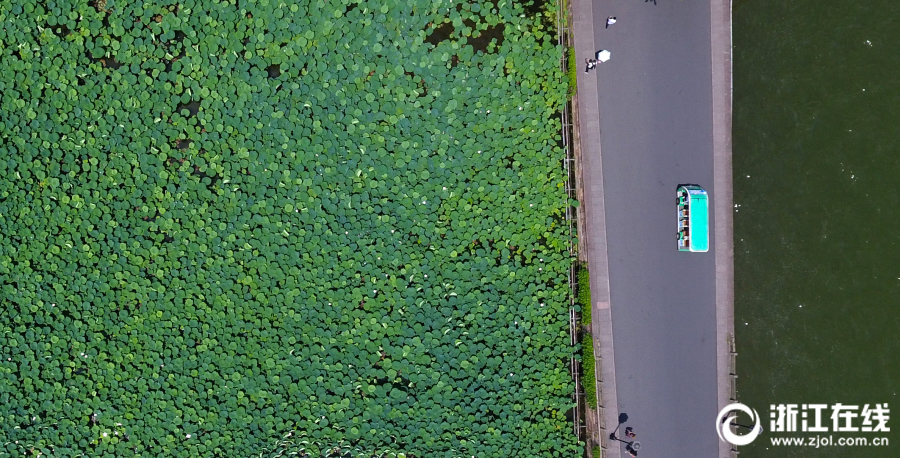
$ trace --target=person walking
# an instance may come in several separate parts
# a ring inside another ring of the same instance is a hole
[[[589,71],[595,69],[596,67],[597,61],[594,59],[586,59],[586,66],[585,73],[589,73]]]
[[[636,433],[634,431],[632,427],[627,427],[625,431],[625,436],[628,438],[632,438],[632,439],[636,437]]]
[[[616,17],[612,16],[610,16],[609,18],[608,16],[606,23],[606,27],[604,27],[608,29],[609,26],[616,23]]]
[[[634,448],[629,444],[630,445],[626,445],[626,451],[630,457],[637,457],[637,450]]]

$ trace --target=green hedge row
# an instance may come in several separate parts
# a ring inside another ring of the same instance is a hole
[[[576,60],[574,47],[567,47],[567,61],[568,91],[567,93],[570,98],[577,92],[577,81],[578,63]]]
[[[590,326],[592,321],[592,309],[589,272],[586,266],[580,266],[577,270],[577,302],[581,307],[581,320],[583,325]]]
[[[596,409],[597,405],[596,380],[594,351],[592,335],[585,333],[582,339],[582,373],[583,375],[582,382],[585,392],[585,400],[590,408]]]

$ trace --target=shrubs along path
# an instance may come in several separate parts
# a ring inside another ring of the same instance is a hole
[[[590,327],[592,320],[592,311],[591,294],[589,276],[589,272],[585,264],[577,269],[577,302],[581,309],[581,322],[589,333]]]
[[[0,422],[7,454],[62,456],[246,457],[278,445],[297,451],[441,457],[574,456],[581,453],[565,415],[573,388],[567,369],[567,271],[572,261],[565,248],[564,193],[557,113],[566,96],[567,82],[559,67],[560,51],[517,2],[271,1],[50,2],[23,0],[1,9],[0,130],[0,324],[0,393],[5,413]]]

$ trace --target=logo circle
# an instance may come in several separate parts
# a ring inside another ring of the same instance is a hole
[[[720,411],[716,419],[716,429],[720,439],[733,445],[742,446],[750,444],[762,431],[760,424],[760,418],[756,410],[740,403],[734,403],[726,406]],[[727,416],[734,411],[739,411],[748,414],[753,422],[753,426],[750,432],[745,435],[738,435],[732,432],[731,427],[737,416]]]

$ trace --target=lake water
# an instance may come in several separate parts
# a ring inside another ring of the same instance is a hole
[[[741,458],[770,457],[900,457],[900,232],[900,2],[884,0],[839,1],[835,0],[735,0],[734,5],[734,148],[736,335],[738,355],[738,400],[758,409],[768,430],[770,404],[789,403],[865,404],[888,403],[894,412],[890,433],[833,433],[837,437],[889,437],[891,447],[775,447],[768,437],[786,437],[790,434],[766,434],[741,450]],[[832,428],[829,409],[824,424]]]

